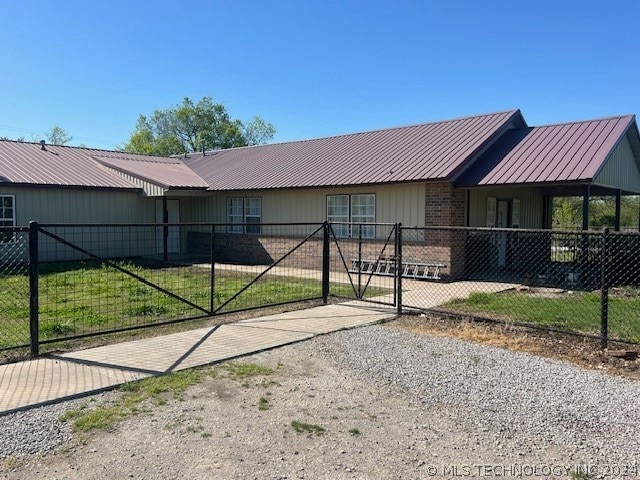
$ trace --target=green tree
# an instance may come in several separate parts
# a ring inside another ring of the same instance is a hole
[[[562,229],[580,229],[582,226],[582,197],[559,197],[554,199],[553,206],[553,228]],[[589,206],[589,222],[590,228],[600,228],[606,226],[613,227],[615,223],[615,197],[611,196],[595,196],[590,199]],[[634,228],[638,226],[639,196],[624,196],[621,198],[620,221],[620,226],[624,229]]]
[[[139,115],[136,127],[129,140],[121,149],[129,152],[165,156],[194,152],[204,149],[209,150],[228,148],[260,143],[265,143],[274,137],[275,130],[273,126],[259,117],[255,117],[246,126],[239,120],[231,118],[223,105],[214,103],[211,97],[204,97],[196,103],[185,97],[181,103],[172,108],[154,111],[150,117]]]
[[[64,129],[58,126],[53,126],[48,133],[44,134],[49,144],[56,145],[64,145],[70,142],[74,138],[67,134],[67,133]]]
[[[579,197],[561,197],[553,199],[553,209],[552,218],[553,228],[560,229],[573,229],[580,228],[582,223],[582,199]]]
[[[249,122],[247,124],[244,131],[246,141],[248,145],[257,145],[266,143],[273,138],[275,131],[274,126],[255,115],[254,118]]]

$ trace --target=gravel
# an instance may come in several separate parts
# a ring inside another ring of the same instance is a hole
[[[638,478],[640,382],[582,369],[566,363],[447,338],[415,335],[387,324],[345,331],[248,357],[241,361],[270,365],[275,370],[272,375],[243,384],[229,378],[210,378],[190,390],[183,401],[172,400],[148,413],[123,421],[114,431],[92,436],[86,443],[73,438],[68,426],[56,421],[61,414],[87,400],[77,400],[0,417],[0,457],[19,460],[4,472],[5,478],[147,478],[425,478],[429,476],[452,478],[452,467],[459,476],[490,476],[569,477],[570,468],[589,466],[593,478]],[[322,425],[327,431],[321,436],[296,434],[290,427],[292,419]],[[523,466],[539,467],[566,466],[564,471],[541,470],[537,476],[521,474]],[[116,392],[96,395],[95,404],[114,398]],[[268,411],[258,409],[258,399],[264,397],[269,401]],[[50,454],[59,446],[65,446],[64,453]],[[495,472],[495,465],[502,465],[503,471]]]
[[[60,415],[76,406],[79,401],[75,400],[31,409],[0,416],[0,432],[2,432],[2,440],[0,444],[0,460],[12,456],[21,458],[29,456],[49,453],[72,439],[72,434],[70,426],[59,421]]]
[[[331,356],[350,368],[384,380],[413,394],[426,406],[447,408],[460,421],[476,426],[480,432],[491,432],[496,446],[523,456],[531,453],[532,449],[563,445],[572,458],[584,461],[630,465],[639,461],[640,443],[640,383],[619,377],[586,370],[567,363],[478,344],[441,337],[420,336],[397,329],[377,326],[341,332],[327,339],[325,345]]]

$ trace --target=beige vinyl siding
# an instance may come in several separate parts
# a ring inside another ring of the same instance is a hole
[[[0,194],[15,194],[15,205],[16,225],[25,227],[32,220],[42,224],[81,223],[91,224],[104,223],[149,223],[155,220],[154,199],[144,197],[138,192],[52,188],[26,188],[1,186]],[[119,230],[92,227],[52,228],[53,233],[96,255],[107,258],[148,254],[156,251],[156,235],[153,228],[123,228]],[[86,256],[41,234],[39,242],[39,260],[44,261],[58,261],[86,259]],[[22,260],[27,260],[27,251],[25,247]]]
[[[226,223],[226,195],[218,193],[212,193],[205,197],[198,197],[190,198],[185,208],[181,208],[181,220],[186,223],[194,223],[198,222],[207,223]]]
[[[640,193],[640,174],[639,165],[636,163],[630,143],[626,135],[609,156],[604,166],[597,176],[593,180],[594,184],[616,188],[636,193]]]
[[[489,188],[483,189],[470,190],[469,226],[474,227],[484,227],[486,224],[487,198],[491,197],[509,199],[516,199],[520,200],[520,228],[537,229],[542,228],[543,208],[543,196],[537,188]]]
[[[411,184],[330,188],[219,192],[211,195],[211,197],[190,200],[189,218],[183,221],[200,222],[226,222],[226,199],[234,197],[260,197],[262,201],[262,223],[290,223],[323,222],[326,218],[326,204],[328,195],[373,193],[376,197],[376,223],[392,223],[401,222],[406,226],[424,225],[425,209],[424,202],[425,184]]]
[[[26,226],[32,220],[41,223],[142,223],[153,222],[155,218],[153,199],[142,197],[139,192],[53,188],[26,188],[1,186],[0,194],[15,194],[16,224],[20,226]]]

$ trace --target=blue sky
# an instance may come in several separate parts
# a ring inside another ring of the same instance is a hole
[[[0,136],[34,138],[58,124],[74,137],[73,143],[109,149],[126,142],[139,115],[178,104],[185,95],[195,100],[207,95],[224,104],[232,117],[247,121],[256,114],[273,123],[277,131],[274,141],[286,141],[426,122],[520,107],[529,124],[536,125],[640,112],[638,47],[640,43],[640,2],[634,0],[479,1],[475,0],[411,1],[323,1],[111,0],[107,2],[0,0],[3,24],[0,34]]]

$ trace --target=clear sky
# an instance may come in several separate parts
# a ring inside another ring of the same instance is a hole
[[[75,138],[71,143],[110,149],[127,142],[138,115],[173,106],[187,96],[196,101],[206,95],[225,105],[232,117],[247,121],[256,114],[273,123],[277,131],[274,141],[295,140],[447,119],[520,107],[530,126],[640,112],[639,76],[640,0],[533,0],[527,1],[431,0],[312,0],[254,1],[232,0],[112,0],[99,2],[67,0],[0,0],[0,136],[35,138],[58,124]]]

